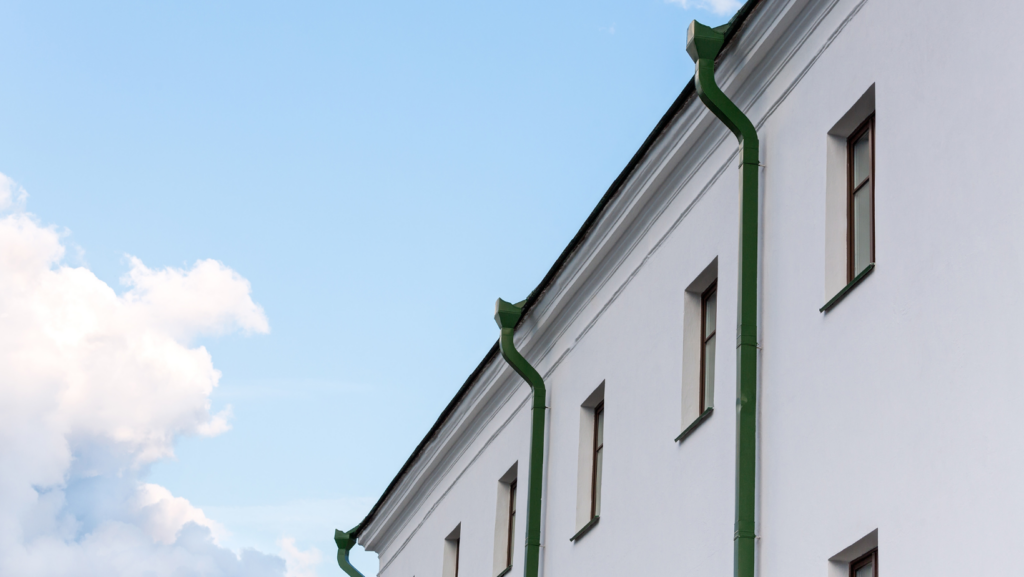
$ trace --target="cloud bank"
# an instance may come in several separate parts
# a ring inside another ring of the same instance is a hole
[[[147,268],[139,259],[131,258],[121,295],[85,268],[65,265],[61,233],[24,212],[25,191],[0,173],[0,347],[0,575],[103,577],[138,576],[282,576],[287,569],[284,558],[247,549],[237,553],[217,545],[216,535],[224,530],[197,508],[161,486],[143,482],[148,465],[173,455],[173,440],[182,435],[216,435],[228,430],[229,409],[212,415],[209,397],[220,377],[206,348],[191,345],[196,336],[235,333],[265,333],[270,330],[264,311],[251,299],[249,281],[215,260],[201,260],[188,270]],[[286,542],[293,573],[303,574],[320,552],[303,552]]]
[[[679,5],[686,9],[701,9],[709,11],[717,15],[723,15],[735,13],[743,3],[741,0],[666,0],[667,2]]]

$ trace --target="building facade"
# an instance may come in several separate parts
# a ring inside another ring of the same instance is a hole
[[[1024,125],[1023,4],[982,0],[971,5],[945,0],[751,0],[721,32],[725,43],[715,65],[716,82],[753,124],[760,142],[757,172],[756,458],[753,469],[756,574],[760,576],[1024,575],[1017,547],[1024,532],[1024,425],[1017,417],[1024,406],[1024,365],[1018,323],[1024,321],[1024,197],[1018,170],[1024,145],[1014,131]],[[513,341],[546,384],[541,485],[539,575],[552,576],[654,575],[722,576],[733,574],[737,500],[737,358],[741,215],[738,140],[704,103],[691,81],[542,282],[524,303]],[[503,358],[497,344],[467,381],[365,520],[345,537],[380,555],[380,577],[489,577],[524,574],[533,390]]]

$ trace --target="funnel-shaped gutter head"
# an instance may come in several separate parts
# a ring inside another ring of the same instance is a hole
[[[345,573],[351,577],[364,577],[350,562],[348,558],[350,550],[356,545],[357,540],[354,534],[359,528],[359,524],[347,532],[335,529],[335,540],[338,547],[337,559],[339,566]]]
[[[513,329],[522,315],[522,308],[516,305],[499,298],[496,302],[495,307],[495,313],[494,317],[497,324],[501,329]]]
[[[688,28],[686,50],[695,63],[700,59],[712,59],[716,58],[722,48],[725,38],[724,34],[710,27],[704,25],[694,20]]]
[[[344,550],[347,554],[356,543],[356,538],[351,536],[351,531],[347,533],[336,529],[334,538],[339,549],[340,550]]]

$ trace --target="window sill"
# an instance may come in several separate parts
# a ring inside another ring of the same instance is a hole
[[[870,263],[830,300],[823,306],[819,310],[819,312],[828,312],[849,294],[849,292],[873,271],[875,267],[875,263]]]
[[[577,541],[581,538],[597,525],[601,516],[595,515],[592,519],[579,530],[574,536],[570,538],[570,541],[573,542]]]
[[[496,577],[502,577],[510,573],[512,569],[512,565],[510,565],[507,567],[495,576]]]
[[[704,422],[713,414],[713,407],[709,407],[692,423],[678,436],[674,439],[678,443],[683,441],[688,437]]]

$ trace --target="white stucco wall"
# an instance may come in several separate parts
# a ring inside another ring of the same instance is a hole
[[[825,575],[824,560],[875,528],[879,530],[880,571],[888,575],[1010,575],[1023,573],[1012,544],[1020,533],[1014,522],[1024,511],[1024,495],[1012,488],[1024,482],[1024,434],[1013,414],[1024,399],[1024,378],[1013,327],[1024,314],[1019,294],[1024,285],[1024,243],[1016,230],[1024,214],[1015,159],[1024,149],[1010,129],[1024,122],[1024,67],[1016,57],[1024,47],[1015,26],[1024,16],[1020,3],[888,2],[870,0],[852,20],[760,132],[768,143],[766,179],[762,385],[761,571],[765,575]],[[876,84],[876,271],[825,316],[814,305],[821,297],[824,132],[871,83]]]
[[[1024,373],[1018,348],[1024,281],[1024,205],[1017,165],[1024,149],[1016,133],[1024,118],[1024,40],[1014,29],[1024,16],[1022,5],[986,0],[967,7],[951,0],[766,0],[748,24],[736,50],[722,62],[718,78],[760,129],[763,190],[761,352],[759,395],[759,575],[832,577],[839,569],[827,561],[876,529],[882,575],[1020,575],[1015,522],[1024,512],[1024,428],[1015,415],[1024,402]],[[684,110],[606,212],[606,216],[519,330],[520,347],[547,380],[550,407],[541,575],[728,575],[732,573],[735,421],[735,349],[738,205],[734,139],[697,104]],[[360,542],[379,553],[384,577],[441,577],[444,538],[461,523],[460,575],[493,576],[498,479],[518,460],[520,487],[513,576],[522,572],[529,434],[529,389],[499,361],[490,366]],[[827,133],[872,84],[876,111],[876,270],[827,315],[818,310],[831,293],[826,237]],[[683,416],[685,289],[718,258],[718,344],[714,415],[681,444],[672,441],[689,423]],[[570,544],[578,525],[580,405],[603,382],[605,386],[605,442],[601,521],[589,534]]]

